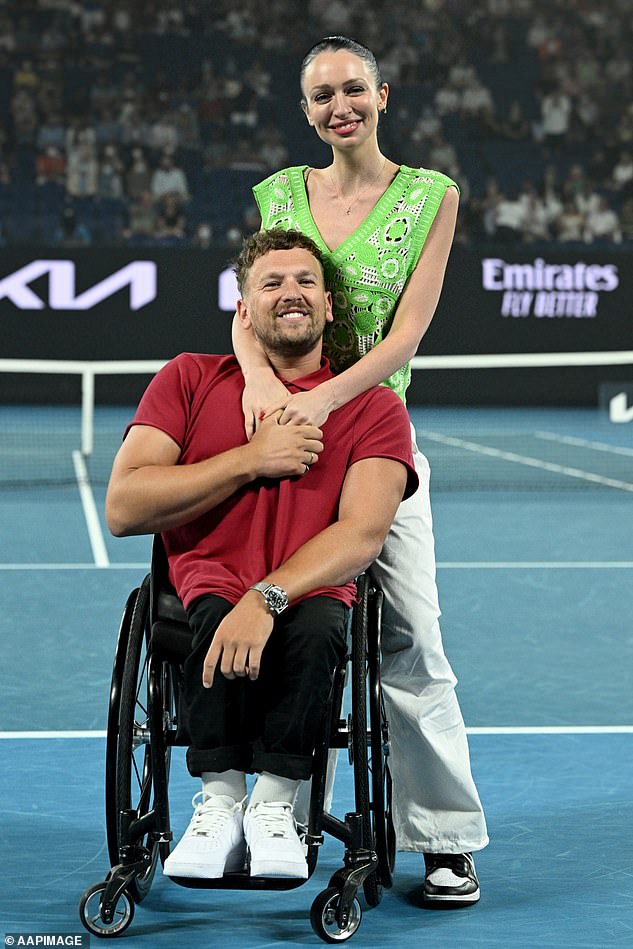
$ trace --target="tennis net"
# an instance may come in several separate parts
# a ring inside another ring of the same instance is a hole
[[[426,390],[433,404],[410,403],[409,410],[417,432],[419,446],[431,463],[433,492],[463,490],[596,490],[633,492],[633,409],[629,408],[633,371],[633,351],[609,353],[567,353],[467,356],[419,356],[413,362],[415,391]],[[123,431],[145,386],[164,361],[78,362],[35,360],[0,360],[0,488],[69,485],[86,476],[94,485],[106,484]],[[591,373],[589,404],[548,404],[548,398],[557,403],[561,379],[581,377],[585,382]],[[495,391],[494,404],[472,404],[487,387],[479,385],[485,374],[488,388]],[[523,372],[530,397],[525,399],[508,380]],[[601,386],[607,394],[598,399]]]

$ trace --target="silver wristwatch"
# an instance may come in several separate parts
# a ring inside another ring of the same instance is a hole
[[[288,595],[282,588],[274,584],[263,581],[254,584],[249,588],[257,591],[261,593],[266,601],[269,610],[272,615],[277,616],[288,607]]]

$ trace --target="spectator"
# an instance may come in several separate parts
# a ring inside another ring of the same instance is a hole
[[[415,143],[427,142],[433,139],[436,135],[442,131],[442,124],[435,112],[432,106],[425,105],[411,132],[411,138]]]
[[[612,241],[616,243],[621,243],[622,235],[617,214],[610,207],[605,197],[598,196],[596,207],[589,210],[585,217],[584,239],[587,244],[596,240],[601,241]]]
[[[212,246],[213,238],[213,229],[211,225],[208,221],[203,221],[198,226],[191,242],[193,246],[203,249],[207,249]]]
[[[149,129],[149,146],[159,152],[167,153],[165,152],[173,153],[179,147],[179,134],[174,115],[170,110],[159,115]]]
[[[530,125],[525,116],[523,108],[519,100],[514,99],[510,105],[506,118],[497,124],[497,130],[502,137],[512,141],[525,141],[529,138],[530,132]]]
[[[480,217],[484,234],[488,237],[492,237],[495,230],[496,209],[503,196],[496,178],[493,177],[486,180],[484,195],[477,200],[476,204]]]
[[[568,137],[572,106],[570,97],[559,89],[543,97],[541,104],[542,130],[546,147],[555,152],[560,152]]]
[[[591,141],[596,139],[596,132],[600,122],[600,109],[594,95],[588,91],[584,90],[576,100],[574,112],[576,121],[575,126],[577,137],[584,141]]]
[[[198,150],[201,144],[200,139],[200,132],[197,115],[189,102],[182,102],[172,114],[173,123],[176,129],[180,148],[188,150]]]
[[[57,246],[66,247],[70,247],[85,246],[91,244],[92,239],[90,231],[86,225],[77,220],[76,212],[72,206],[66,205],[62,212],[61,219],[53,234],[53,244]]]
[[[550,228],[563,210],[563,204],[558,183],[558,173],[555,165],[550,164],[545,167],[543,174],[542,192],[543,196],[543,200]]]
[[[521,225],[523,241],[527,243],[535,241],[546,241],[550,238],[547,212],[545,204],[532,183],[528,183],[523,188],[518,198],[518,202],[522,209],[522,220]]]
[[[66,131],[60,115],[53,113],[47,113],[37,132],[36,143],[38,148],[43,152],[50,146],[54,147],[60,151],[65,151],[66,135]]]
[[[36,160],[36,183],[40,185],[48,182],[63,183],[65,179],[66,167],[66,159],[59,149],[53,145],[49,145],[44,152],[39,154]]]
[[[132,162],[125,175],[125,190],[128,196],[132,201],[137,200],[146,192],[150,191],[152,175],[152,171],[146,159],[145,154],[142,148],[137,147],[132,150]]]
[[[38,124],[38,119],[33,96],[30,90],[19,87],[11,98],[10,107],[13,123],[16,144],[31,144],[35,142]]]
[[[495,209],[493,223],[494,228],[493,235],[495,240],[511,243],[517,243],[522,236],[525,218],[525,212],[520,200],[508,197],[502,193]]]
[[[22,88],[34,91],[37,87],[39,83],[39,78],[30,60],[24,60],[19,67],[15,70],[13,78],[15,88]]]
[[[267,169],[273,170],[280,167],[284,167],[288,161],[288,152],[281,129],[272,123],[268,123],[257,135],[257,149],[260,157]]]
[[[554,229],[558,240],[562,242],[577,242],[582,241],[584,234],[584,218],[573,200],[568,199],[565,203],[561,212],[554,222]]]
[[[155,233],[156,238],[164,240],[173,240],[182,241],[186,235],[187,219],[178,196],[172,191],[164,194],[158,206]]]
[[[96,132],[93,126],[89,124],[86,118],[82,116],[74,116],[71,121],[66,133],[65,140],[65,149],[69,161],[73,152],[83,148],[83,154],[86,155],[89,148],[94,155],[96,148]]]
[[[448,73],[448,80],[451,86],[458,89],[464,89],[477,83],[477,76],[474,67],[468,60],[464,53],[459,53],[455,63],[450,66]]]
[[[419,52],[409,39],[406,33],[401,33],[396,41],[386,53],[381,58],[381,68],[385,81],[402,86],[410,85],[415,82],[419,60]]]
[[[121,126],[121,143],[129,147],[139,146],[148,147],[150,140],[150,129],[140,109],[135,105],[130,108],[122,110],[119,121]]]
[[[231,150],[228,162],[228,167],[235,170],[265,172],[266,168],[253,142],[250,141],[245,138],[240,138]]]
[[[95,135],[97,147],[102,147],[109,143],[120,143],[122,135],[122,127],[116,116],[112,106],[108,105],[100,108],[97,112],[97,116],[95,124]]]
[[[630,151],[624,150],[620,154],[617,161],[612,170],[611,175],[611,184],[614,189],[628,195],[632,193],[633,185],[633,157]]]
[[[458,163],[458,157],[455,147],[450,143],[446,139],[442,132],[437,133],[432,142],[429,150],[427,163],[429,168],[433,168],[443,172],[453,178],[455,178],[455,169]]]
[[[575,163],[571,165],[566,178],[562,186],[563,198],[575,200],[590,189],[590,184],[584,168],[580,163]]]
[[[158,168],[154,170],[151,180],[151,191],[155,200],[159,200],[167,194],[174,195],[185,201],[189,201],[189,192],[187,180],[184,170],[176,165],[173,154],[166,152],[161,156]]]
[[[67,161],[66,190],[68,194],[74,197],[93,197],[97,194],[98,172],[98,164],[93,147],[86,142],[70,150]]]
[[[123,179],[124,167],[115,144],[109,144],[105,146],[99,167],[97,192],[100,197],[108,199],[121,199],[124,194]]]
[[[588,180],[583,182],[582,186],[575,194],[574,198],[576,205],[580,211],[585,217],[589,214],[595,212],[598,208],[600,201],[600,195],[592,186]]]
[[[460,106],[461,114],[467,118],[476,118],[489,123],[494,115],[494,103],[489,89],[476,77],[473,81],[468,83],[464,88],[461,97]]]
[[[128,220],[122,236],[130,243],[135,244],[149,243],[155,236],[156,230],[157,214],[151,192],[147,190],[142,192],[131,201],[128,207]]]
[[[461,94],[459,89],[448,83],[439,87],[435,95],[434,100],[435,111],[440,117],[446,115],[455,113],[459,111],[462,100]]]

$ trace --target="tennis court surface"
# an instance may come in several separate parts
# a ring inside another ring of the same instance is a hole
[[[444,645],[460,680],[458,692],[470,735],[473,769],[487,813],[491,843],[477,858],[483,898],[473,909],[433,914],[416,907],[415,890],[421,881],[422,859],[414,854],[399,854],[395,884],[377,908],[366,912],[355,945],[399,947],[408,938],[434,949],[629,946],[633,943],[633,861],[629,844],[633,815],[633,543],[632,536],[633,449],[630,425],[613,425],[601,412],[582,409],[424,409],[412,409],[420,446],[430,457]],[[1,410],[4,429],[26,434],[33,419],[36,442],[32,453],[24,437],[2,454],[6,481],[0,492],[3,663],[0,672],[3,700],[1,754],[3,871],[2,932],[82,932],[76,909],[81,892],[108,870],[103,815],[104,729],[116,630],[125,599],[146,573],[150,550],[149,538],[112,539],[103,525],[103,499],[110,459],[131,409],[97,411],[94,424],[110,447],[86,463],[72,438],[56,438],[64,427],[51,406],[42,426],[33,407]],[[229,945],[236,948],[319,945],[308,923],[309,906],[340,861],[339,844],[328,840],[313,879],[293,892],[266,894],[184,890],[158,875],[125,937],[138,947]],[[171,799],[175,834],[186,825],[195,788],[178,753],[172,771]],[[344,813],[350,799],[351,771],[343,760],[336,781],[335,813]],[[53,446],[45,464],[47,437]]]

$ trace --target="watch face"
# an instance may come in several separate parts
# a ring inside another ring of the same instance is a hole
[[[288,604],[288,598],[286,593],[279,587],[271,585],[266,592],[266,598],[272,612],[279,613],[284,610]]]

